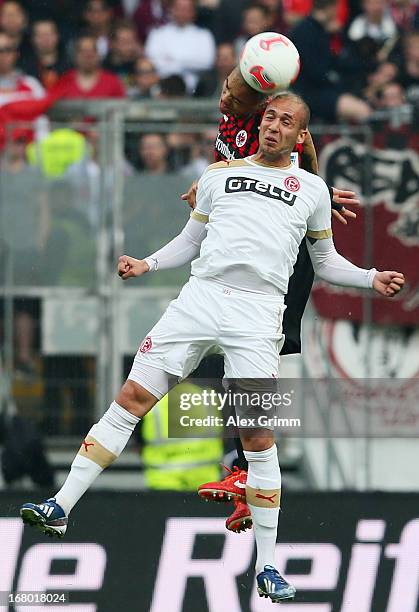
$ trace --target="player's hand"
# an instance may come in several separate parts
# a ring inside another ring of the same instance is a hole
[[[196,197],[198,184],[195,180],[190,187],[187,193],[181,195],[181,199],[188,202],[189,206],[193,209],[195,209],[196,205]]]
[[[332,208],[332,216],[343,224],[347,225],[347,218],[355,219],[358,216],[354,212],[345,208],[346,205],[356,206],[360,205],[360,200],[356,196],[355,192],[351,191],[338,189],[332,186],[333,194],[333,202],[342,208],[338,210]]]
[[[149,266],[144,260],[140,260],[124,255],[119,257],[118,266],[118,275],[124,280],[129,278],[141,276],[143,274],[149,271]]]
[[[393,271],[382,271],[375,274],[373,282],[373,287],[376,292],[385,297],[393,297],[400,292],[404,285],[405,281],[404,275],[402,273]]]

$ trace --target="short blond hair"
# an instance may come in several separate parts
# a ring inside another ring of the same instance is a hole
[[[303,109],[303,117],[300,128],[307,129],[310,121],[311,112],[309,107],[302,97],[295,93],[290,91],[283,91],[273,95],[268,101],[268,105],[275,100],[280,99],[290,99],[298,103]]]

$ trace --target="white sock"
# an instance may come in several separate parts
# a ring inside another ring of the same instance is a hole
[[[70,472],[64,484],[55,496],[57,503],[63,508],[67,515],[100,473],[118,457],[126,445],[139,418],[129,412],[114,401],[98,422],[92,426],[72,464]]]
[[[275,550],[277,535],[281,487],[281,477],[276,444],[270,448],[260,452],[244,451],[245,456],[249,464],[246,490],[247,502],[252,515],[257,551],[256,570],[257,574],[263,571],[265,565],[275,566]]]

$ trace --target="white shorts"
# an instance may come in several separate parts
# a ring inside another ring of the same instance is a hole
[[[172,301],[161,318],[144,339],[136,355],[128,378],[141,384],[141,370],[144,365],[159,369],[183,379],[196,368],[205,355],[212,353],[218,353],[224,356],[226,379],[255,378],[278,378],[279,354],[283,344],[282,321],[285,308],[283,296],[259,294],[233,289],[216,282],[192,276],[189,281],[182,289],[178,298]]]

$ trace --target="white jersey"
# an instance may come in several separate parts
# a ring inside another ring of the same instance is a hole
[[[331,237],[331,209],[329,191],[325,183],[320,177],[294,166],[282,169],[257,164],[249,158],[227,162],[219,162],[208,167],[198,183],[197,206],[192,214],[193,218],[206,222],[207,234],[201,245],[200,256],[192,263],[191,272],[196,277],[217,280],[233,287],[266,293],[278,292],[285,295],[288,288],[288,282],[298,255],[299,245],[306,235],[318,239]]]

